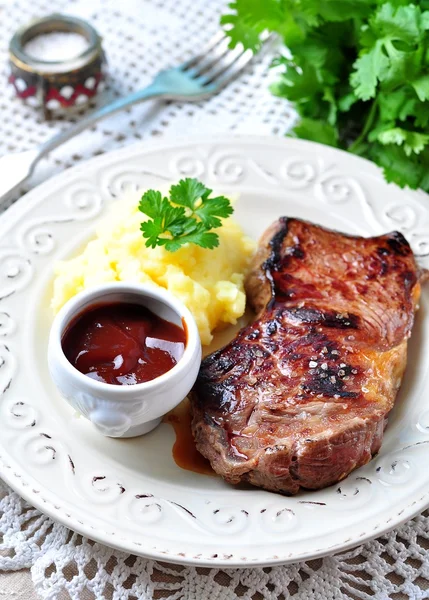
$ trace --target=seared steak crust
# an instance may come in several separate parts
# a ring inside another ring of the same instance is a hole
[[[293,494],[301,488],[318,489],[343,479],[354,469],[368,462],[380,447],[387,416],[393,405],[406,364],[406,351],[420,289],[414,256],[405,238],[398,232],[372,238],[347,236],[297,219],[281,218],[270,227],[262,238],[246,283],[248,299],[257,314],[256,321],[241,330],[231,343],[204,359],[192,394],[193,430],[198,450],[209,459],[215,471],[231,483],[246,481],[269,490]]]

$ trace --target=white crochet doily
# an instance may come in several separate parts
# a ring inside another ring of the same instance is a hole
[[[182,567],[153,562],[116,551],[85,539],[52,521],[31,507],[0,482],[0,570],[9,571],[30,568],[36,590],[44,600],[58,600],[66,596],[72,600],[93,599],[134,600],[139,599],[206,600],[269,600],[354,599],[400,600],[429,598],[429,517],[424,514],[382,538],[340,555],[285,567],[228,570]],[[55,12],[67,12],[89,19],[101,33],[108,60],[109,75],[106,91],[92,103],[103,103],[146,85],[157,71],[166,66],[180,62],[194,53],[217,30],[219,14],[226,5],[222,0],[79,0],[72,1],[28,0],[6,2],[0,0],[0,77],[4,84],[7,77],[7,44],[16,28],[31,18]],[[222,132],[283,134],[290,128],[295,115],[286,103],[271,96],[268,90],[269,71],[272,49],[267,49],[240,78],[216,97],[202,104],[148,104],[134,107],[98,125],[57,150],[37,168],[36,174],[23,191],[52,175],[84,159],[151,136]],[[42,142],[73,120],[69,117],[46,123],[40,113],[15,98],[11,87],[3,85],[0,92],[0,154],[27,149]]]

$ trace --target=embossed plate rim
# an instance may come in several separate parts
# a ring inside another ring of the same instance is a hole
[[[170,553],[153,548],[149,540],[145,547],[130,537],[122,537],[115,532],[112,540],[112,531],[96,527],[90,522],[82,521],[67,508],[54,502],[50,491],[37,490],[33,483],[33,476],[18,467],[13,457],[9,464],[6,456],[0,450],[0,475],[10,485],[32,504],[56,520],[86,536],[116,548],[149,557],[184,564],[230,567],[282,564],[321,556],[358,545],[383,533],[407,520],[429,505],[429,490],[403,505],[387,518],[381,520],[369,530],[347,538],[338,543],[332,544],[327,543],[322,548],[310,547],[309,551],[297,553],[289,552],[286,543],[283,555],[244,557],[245,552],[244,548],[228,558],[216,555],[196,556],[198,550],[191,556],[183,556],[183,553]],[[328,160],[337,158],[342,164],[346,160],[350,166],[350,173],[361,172],[368,182],[373,178],[380,180],[381,175],[378,170],[372,163],[331,148],[308,142],[256,136],[225,136],[219,135],[209,139],[199,137],[191,139],[161,140],[149,144],[145,142],[94,158],[71,169],[55,177],[31,191],[22,199],[10,208],[0,219],[0,241],[6,232],[23,216],[25,221],[26,210],[39,204],[54,191],[90,171],[122,161],[132,157],[149,155],[162,149],[169,150],[176,148],[189,149],[199,147],[220,146],[224,149],[233,148],[235,144],[245,143],[253,148],[256,157],[260,148],[265,145],[285,150],[297,149],[299,154],[305,155],[307,150],[315,151]],[[423,201],[423,193],[413,193],[414,198],[420,195]],[[338,202],[342,203],[341,190]],[[265,175],[269,179],[270,173]]]

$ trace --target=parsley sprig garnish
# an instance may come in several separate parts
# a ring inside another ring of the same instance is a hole
[[[211,197],[212,191],[201,182],[193,178],[186,178],[171,186],[169,192],[169,197],[165,197],[159,191],[149,190],[144,193],[139,204],[139,210],[150,218],[141,224],[141,229],[143,236],[146,240],[146,247],[164,246],[166,250],[173,252],[177,250],[185,244],[192,243],[204,248],[213,249],[219,245],[219,236],[210,230],[221,227],[223,218],[226,218],[232,214],[233,210],[229,200],[223,196]]]

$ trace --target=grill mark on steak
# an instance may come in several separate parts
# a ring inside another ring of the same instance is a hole
[[[389,246],[393,251],[395,253],[400,256],[409,256],[412,252],[410,247],[407,241],[403,235],[400,232],[396,231],[391,233],[389,238],[387,242]]]
[[[296,319],[302,323],[317,323],[329,327],[344,329],[350,328],[357,329],[359,325],[359,318],[355,315],[347,313],[337,313],[330,311],[323,312],[314,308],[296,307],[283,308],[291,317]]]
[[[296,493],[300,488],[317,489],[341,480],[354,469],[364,464],[379,450],[388,413],[393,405],[406,362],[406,349],[421,288],[414,257],[404,237],[397,232],[373,238],[343,235],[299,220],[282,217],[262,237],[246,285],[248,300],[257,314],[255,321],[240,331],[231,343],[204,359],[192,395],[193,431],[199,451],[210,460],[214,470],[231,483],[246,481],[267,489],[288,494]]]

